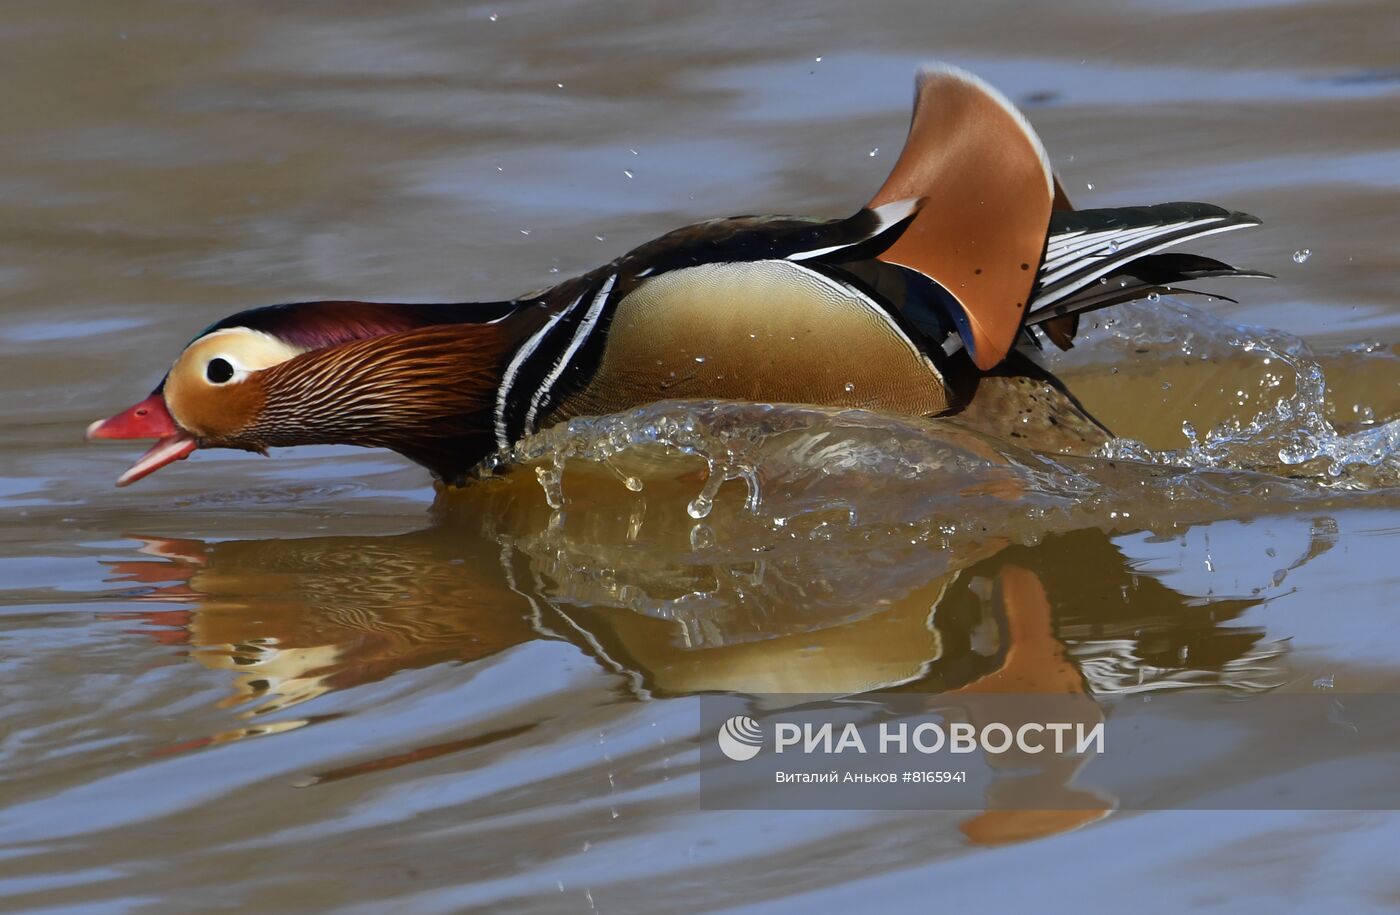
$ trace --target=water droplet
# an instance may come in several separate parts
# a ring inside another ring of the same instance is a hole
[[[880,147],[874,147],[869,151],[868,156],[873,158],[877,156],[880,151]]]
[[[1148,294],[1147,299],[1150,302],[1157,303],[1161,301],[1161,294],[1155,291]]]
[[[557,83],[557,88],[562,89],[564,88],[564,83],[560,82]]]
[[[548,506],[552,509],[559,509],[563,506],[562,481],[562,475],[558,467],[536,467],[535,471],[538,481],[543,489]]]
[[[695,356],[694,361],[699,364],[702,364],[706,362],[707,357],[703,356]]]
[[[626,178],[630,179],[634,178],[634,174],[631,170],[624,169],[623,172]]]
[[[497,22],[499,18],[498,13],[493,12],[488,15],[489,21],[493,22]]]
[[[606,236],[602,234],[595,234],[594,238],[597,241],[602,242],[606,241]]]
[[[1106,277],[1100,277],[1098,281],[1100,285],[1107,285],[1109,279],[1105,276]]]
[[[709,526],[704,524],[694,524],[690,532],[690,541],[692,549],[699,551],[713,547],[715,539],[713,532]],[[710,509],[706,508],[706,513]],[[696,516],[692,512],[692,517]]]
[[[520,229],[520,235],[527,236],[531,235],[531,230],[527,229]]]
[[[819,63],[823,61],[823,57],[822,56],[818,56],[814,58],[815,62]]]
[[[633,148],[629,148],[628,151],[634,156],[638,156],[639,154],[637,150]]]
[[[1293,253],[1292,258],[1295,263],[1301,264],[1305,262],[1311,257],[1312,253],[1310,249],[1306,248],[1302,248]]]
[[[1352,409],[1360,422],[1367,424],[1372,424],[1375,420],[1374,410],[1368,406],[1360,404],[1354,404]]]
[[[850,393],[855,390],[855,384],[852,382],[847,382],[844,386],[845,392]]]
[[[549,268],[548,272],[552,274],[556,274],[560,272],[558,267],[554,266]]]
[[[1091,190],[1095,189],[1095,185],[1091,182],[1087,183],[1086,184],[1086,189]]]
[[[1119,246],[1118,242],[1114,240],[1110,240],[1108,243],[1107,248],[1110,253],[1115,253],[1119,250]]]
[[[1335,686],[1335,675],[1331,674],[1313,680],[1313,687],[1319,689],[1333,689]]]

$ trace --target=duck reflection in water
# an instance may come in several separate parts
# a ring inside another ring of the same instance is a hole
[[[958,536],[940,541],[871,533],[807,518],[801,536],[778,538],[740,505],[720,501],[704,525],[685,514],[686,500],[655,486],[619,504],[615,486],[592,506],[586,484],[566,512],[550,511],[532,482],[519,474],[440,497],[432,526],[406,534],[208,542],[146,537],[141,552],[151,558],[116,562],[112,569],[137,603],[173,606],[139,611],[154,639],[188,646],[189,655],[207,667],[237,672],[228,706],[245,705],[246,726],[200,744],[298,727],[309,720],[270,722],[263,717],[333,690],[349,690],[404,670],[477,661],[535,639],[566,640],[621,678],[639,699],[719,691],[758,696],[789,694],[847,696],[883,689],[930,695],[929,706],[976,722],[982,695],[1044,693],[1082,697],[1077,715],[1090,724],[1102,719],[1095,695],[1203,684],[1246,690],[1271,686],[1277,652],[1261,630],[1232,623],[1259,598],[1211,600],[1185,596],[1133,568],[1105,532],[1092,527],[1046,537],[1034,546],[1011,544],[1005,536]],[[1052,834],[1101,818],[1114,802],[1074,783],[1084,757],[1013,759],[1007,755],[984,811],[961,825],[970,841],[989,845]],[[483,740],[475,738],[396,754],[321,777],[342,777],[467,749]]]

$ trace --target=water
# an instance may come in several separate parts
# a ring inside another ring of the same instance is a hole
[[[1394,598],[1400,404],[1394,130],[1400,101],[1388,4],[1249,3],[916,7],[880,3],[610,11],[545,2],[506,9],[432,2],[324,7],[87,3],[7,10],[0,273],[0,507],[0,905],[17,910],[315,909],[441,911],[496,907],[542,911],[926,906],[931,884],[949,909],[1097,898],[1110,907],[1174,911],[1189,905],[1382,909],[1394,895],[1390,859],[1400,822],[1394,813],[1117,813],[1089,826],[997,846],[971,844],[958,813],[743,813],[699,809],[698,694],[957,689],[990,672],[1003,641],[993,583],[1018,568],[1042,583],[1061,663],[1044,673],[1101,697],[1190,689],[1243,699],[1271,690],[1397,691]],[[974,69],[1024,105],[1081,206],[1203,199],[1259,214],[1263,228],[1209,240],[1203,251],[1280,277],[1205,286],[1240,301],[1165,298],[1099,315],[1053,367],[1121,438],[1097,457],[1049,458],[942,423],[809,408],[665,404],[544,433],[522,444],[502,478],[437,496],[421,472],[390,455],[329,447],[255,456],[203,452],[125,491],[110,487],[136,450],[81,443],[83,426],[142,397],[195,329],[246,305],[313,298],[496,299],[581,271],[687,220],[748,211],[845,214],[878,186],[904,133],[914,63],[937,55]],[[1201,773],[1202,794],[1237,773]]]

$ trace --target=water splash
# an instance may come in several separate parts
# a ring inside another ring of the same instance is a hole
[[[995,537],[1029,545],[1049,533],[1094,526],[1113,531],[1166,529],[1255,510],[1261,502],[1326,500],[1334,491],[1305,481],[1240,470],[1224,470],[1106,457],[1045,456],[996,441],[947,421],[910,419],[860,411],[782,405],[672,401],[604,417],[575,419],[526,439],[501,458],[499,467],[531,466],[551,508],[567,509],[572,487],[605,505],[616,501],[618,479],[632,492],[646,491],[650,512],[682,507],[687,525],[704,520],[730,541],[762,553],[778,543],[844,540],[870,549],[887,540],[926,543],[945,550]],[[743,482],[743,500],[721,500],[726,483]]]
[[[1336,489],[1369,490],[1400,485],[1400,417],[1377,423],[1372,408],[1358,405],[1352,409],[1364,427],[1348,432],[1340,431],[1328,417],[1338,411],[1329,399],[1327,377],[1316,355],[1302,339],[1276,330],[1232,325],[1176,302],[1157,302],[1149,319],[1130,306],[1123,307],[1120,319],[1105,326],[1109,335],[1138,349],[1149,345],[1160,350],[1167,344],[1181,354],[1216,362],[1243,356],[1259,361],[1262,388],[1286,388],[1285,379],[1272,369],[1277,364],[1293,375],[1293,393],[1279,395],[1249,418],[1229,417],[1199,437],[1189,420],[1181,427],[1189,445],[1183,450],[1156,450],[1131,439],[1115,439],[1100,452],[1105,457],[1201,468],[1249,470],[1307,479]],[[1244,389],[1235,392],[1242,406],[1247,400]]]
[[[719,507],[741,508],[753,523],[743,529],[757,551],[780,539],[896,535],[946,546],[972,538],[1002,537],[1025,544],[1050,533],[1094,525],[1108,531],[1172,529],[1194,522],[1248,515],[1369,492],[1388,500],[1400,482],[1400,420],[1354,411],[1368,419],[1337,429],[1322,367],[1303,340],[1278,332],[1238,327],[1165,299],[1153,305],[1125,306],[1075,350],[1075,359],[1150,366],[1149,352],[1206,363],[1187,370],[1206,375],[1215,361],[1257,374],[1261,409],[1219,421],[1203,433],[1189,420],[1181,424],[1187,447],[1160,450],[1131,439],[1117,439],[1092,457],[1049,456],[989,438],[949,420],[905,418],[856,410],[728,402],[665,401],[610,416],[577,418],[530,437],[496,458],[491,469],[531,466],[551,508],[568,507],[566,472],[646,495],[651,507],[674,498],[688,525],[700,521],[713,525]],[[1229,384],[1241,407],[1250,402],[1250,381]],[[743,500],[723,499],[729,482],[742,482]],[[598,504],[614,503],[620,494],[614,487]],[[721,522],[715,531],[740,536]],[[1363,357],[1389,360],[1388,352]]]
[[[725,417],[723,422],[711,406],[692,404],[669,408],[664,404],[605,417],[576,419],[523,440],[508,452],[497,457],[496,465],[547,463],[535,469],[552,507],[563,506],[562,475],[565,462],[572,459],[597,463],[610,469],[632,493],[642,491],[647,471],[656,472],[644,451],[664,453],[699,456],[706,462],[707,474],[703,487],[687,508],[692,519],[706,518],[723,483],[742,479],[749,489],[745,507],[756,512],[761,498],[753,450],[766,435],[761,421],[747,427],[739,417]],[[624,468],[622,461],[642,457],[635,470]],[[761,414],[764,408],[754,405],[745,414]]]

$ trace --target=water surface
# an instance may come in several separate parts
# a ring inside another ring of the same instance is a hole
[[[1013,644],[1041,646],[1026,676],[1098,698],[1187,688],[1238,697],[1279,690],[1396,691],[1400,362],[1397,18],[1386,2],[1054,4],[795,3],[641,8],[535,2],[216,6],[151,0],[136,4],[13,4],[5,11],[0,160],[0,507],[0,901],[16,910],[344,909],[349,911],[810,909],[813,904],[975,907],[1092,898],[1121,909],[1388,907],[1400,892],[1389,865],[1400,822],[1394,813],[1111,813],[1090,823],[977,821],[978,811],[756,813],[699,808],[699,694],[961,690],[1004,668]],[[255,457],[204,452],[126,491],[110,488],[135,451],[82,444],[82,427],[142,397],[193,331],[242,306],[315,298],[494,299],[549,284],[689,220],[747,212],[848,213],[878,187],[902,141],[914,65],[933,56],[972,67],[1027,109],[1075,202],[1088,207],[1199,198],[1259,214],[1263,228],[1209,240],[1210,253],[1279,276],[1219,289],[1234,298],[1137,305],[1102,317],[1054,367],[1123,441],[1100,458],[1051,459],[947,425],[810,409],[665,405],[527,442],[527,466],[471,490],[437,499],[423,472],[390,455],[329,447]],[[1029,608],[1006,604],[1001,584],[1030,576],[1044,597]],[[1202,794],[1233,774],[1202,773]]]

